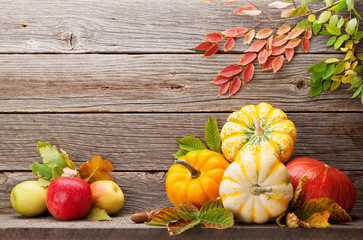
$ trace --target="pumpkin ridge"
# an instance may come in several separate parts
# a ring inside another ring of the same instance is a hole
[[[246,171],[246,169],[241,159],[240,158],[238,162],[237,160],[237,163],[240,169],[243,174],[243,175],[248,181],[251,185],[252,185],[252,184],[251,180]]]
[[[277,170],[279,167],[280,169],[280,163],[282,162],[278,161],[274,161],[273,165],[270,168],[268,172],[267,172],[265,177],[263,181],[259,183],[262,184],[266,181],[267,181],[271,174]]]

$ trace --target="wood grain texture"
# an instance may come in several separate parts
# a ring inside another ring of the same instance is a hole
[[[327,55],[310,55],[308,59],[303,55],[297,55],[294,63],[285,62],[282,70],[275,74],[271,72],[262,72],[260,67],[256,65],[256,71],[253,79],[242,87],[240,91],[232,97],[224,96],[217,100],[218,86],[209,84],[226,65],[238,62],[240,55],[223,55],[209,59],[204,59],[199,55],[175,55],[171,54],[133,55],[71,54],[54,55],[52,54],[10,55],[1,54],[0,59],[0,112],[152,112],[198,112],[235,111],[248,104],[257,104],[263,101],[268,102],[286,111],[363,111],[360,99],[349,99],[355,90],[346,91],[344,88],[333,92],[328,91],[315,98],[309,98],[310,87],[307,85],[312,76],[306,73],[307,68],[312,64],[331,57]]]
[[[158,210],[164,207],[173,207],[166,195],[165,184],[166,172],[160,172],[149,173],[145,172],[115,172],[111,174],[114,178],[114,181],[120,186],[124,193],[125,198],[125,202],[122,210],[115,214],[113,217],[117,217],[141,211],[152,210]],[[0,175],[0,214],[9,214],[16,213],[12,208],[10,202],[10,194],[12,189],[19,183],[30,180],[36,180],[36,177],[30,172],[2,172]],[[357,198],[355,206],[351,212],[352,216],[362,215],[363,207],[363,171],[343,171],[351,179],[357,190]]]
[[[192,0],[177,1],[163,0],[154,0],[151,5],[142,0],[125,0],[119,1],[85,0],[73,1],[69,0],[57,1],[35,0],[23,1],[2,0],[0,4],[0,20],[2,24],[2,30],[0,34],[0,53],[129,53],[162,53],[194,53],[193,47],[205,40],[202,35],[211,32],[221,31],[239,26],[250,28],[256,25],[261,19],[266,20],[261,16],[251,17],[237,16],[231,11],[247,4],[240,3],[232,4],[219,4],[218,1],[212,2],[204,2]],[[328,39],[325,35],[312,38],[310,52],[318,53],[335,51],[325,46]],[[265,0],[256,4],[264,9],[269,16],[275,19],[279,17],[281,10],[267,7],[274,0]],[[309,2],[312,10],[324,7],[324,3]],[[240,41],[235,51],[240,52],[248,48]],[[362,2],[356,2],[356,8],[358,12],[362,12],[363,6]],[[261,26],[274,28],[275,23],[268,23]],[[297,51],[303,52],[300,46]]]
[[[40,158],[36,152],[37,141],[48,141],[69,153],[71,158],[78,166],[83,162],[91,160],[94,155],[99,155],[112,162],[116,170],[126,171],[157,170],[167,171],[175,159],[171,154],[177,152],[178,148],[176,140],[188,136],[193,136],[204,139],[204,127],[209,115],[205,113],[163,114],[157,114],[0,114],[0,123],[2,127],[0,133],[0,170],[29,170],[29,166],[33,161],[41,162]],[[292,157],[311,157],[325,162],[341,170],[363,170],[363,130],[362,113],[289,113],[288,117],[296,125],[298,136]],[[210,114],[218,120],[220,130],[230,113],[214,113]]]

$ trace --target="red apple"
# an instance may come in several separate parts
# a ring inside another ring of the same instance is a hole
[[[46,201],[47,207],[50,213],[56,218],[62,220],[70,220],[83,218],[87,214],[91,207],[92,203],[92,194],[91,189],[88,183],[84,180],[75,178],[67,177],[59,177],[52,181],[48,187],[46,197]]]

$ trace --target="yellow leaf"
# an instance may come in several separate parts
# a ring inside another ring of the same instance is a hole
[[[340,86],[341,82],[340,79],[339,81],[334,81],[332,82],[330,90],[332,91],[336,89]]]
[[[316,16],[314,14],[310,14],[308,18],[309,23],[310,22],[314,22],[316,20]]]
[[[351,63],[351,67],[354,71],[356,67],[357,67],[358,63],[358,61],[355,61],[355,63],[354,61],[352,65]]]
[[[295,228],[299,227],[299,223],[300,221],[298,217],[293,213],[288,213],[286,217],[286,223],[289,228]]]
[[[322,212],[314,214],[307,219],[303,221],[308,224],[309,227],[318,228],[325,228],[330,226],[330,224],[328,221],[328,220],[330,216],[330,212],[328,211],[324,211]],[[306,226],[302,225],[303,226],[305,227]]]
[[[79,171],[81,178],[91,184],[93,182],[103,180],[113,180],[113,176],[112,178],[108,173],[113,171],[113,167],[111,163],[107,160],[102,160],[101,156],[96,156],[94,157],[93,157],[91,162],[86,161],[88,162],[82,164],[79,169]]]
[[[350,65],[350,62],[345,62],[344,66],[346,70],[349,69]]]

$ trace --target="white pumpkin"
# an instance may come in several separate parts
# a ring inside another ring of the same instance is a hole
[[[289,175],[286,167],[281,163],[276,155],[270,152],[257,150],[253,152],[249,151],[239,155],[236,160],[227,167],[222,180],[219,191],[224,207],[232,212],[236,218],[245,223],[263,223],[273,218],[278,216],[286,210],[293,195],[293,188],[289,179]]]

